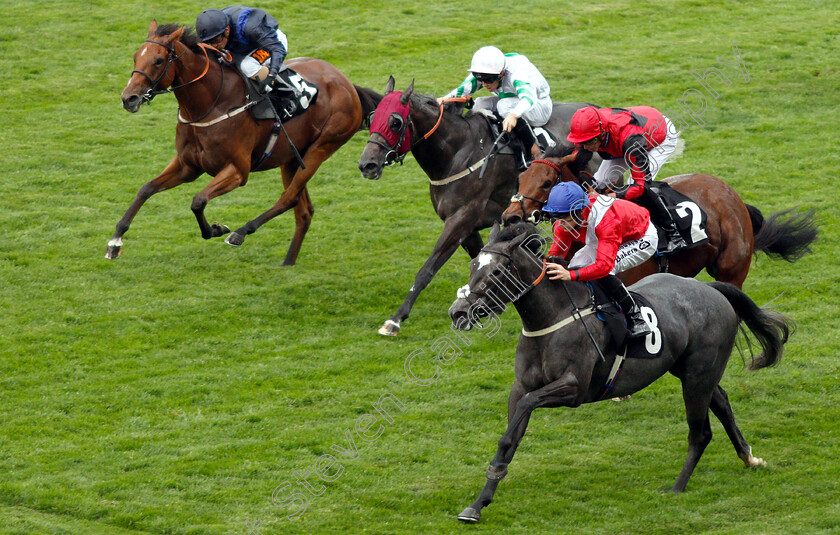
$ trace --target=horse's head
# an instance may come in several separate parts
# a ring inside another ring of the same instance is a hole
[[[409,128],[409,101],[414,89],[414,81],[409,85],[405,92],[394,91],[395,79],[391,75],[385,89],[385,95],[374,112],[370,127],[371,134],[359,161],[358,166],[363,176],[370,179],[380,179],[384,166],[400,162],[411,148],[411,134]]]
[[[183,26],[169,24],[158,27],[156,21],[152,21],[148,36],[142,47],[134,53],[134,69],[126,87],[121,96],[124,108],[131,113],[138,111],[140,105],[144,102],[150,102],[155,95],[155,91],[169,86],[173,83],[175,76],[173,63],[177,58],[174,44],[180,40],[185,30]]]
[[[454,328],[461,330],[468,330],[482,318],[503,312],[507,303],[515,302],[529,291],[543,275],[542,248],[545,242],[532,225],[524,222],[499,231],[498,224],[494,225],[488,243],[470,263],[470,278],[468,284],[457,290],[457,298],[450,307],[449,312]]]
[[[578,157],[577,151],[562,157],[547,157],[533,161],[527,169],[519,175],[519,186],[518,191],[511,199],[511,203],[502,215],[502,220],[505,226],[525,221],[538,223],[541,210],[547,201],[551,189],[558,183],[562,181],[576,180],[575,174],[567,167]]]

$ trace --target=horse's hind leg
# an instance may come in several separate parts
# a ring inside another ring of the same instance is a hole
[[[177,154],[158,176],[141,187],[131,205],[116,226],[116,231],[108,245],[105,256],[106,259],[115,259],[120,256],[123,243],[122,238],[129,228],[132,221],[145,201],[153,195],[161,191],[173,188],[185,182],[189,182],[197,178],[202,172],[193,168],[182,165]]]
[[[480,521],[481,509],[490,504],[499,483],[507,474],[507,469],[526,430],[532,412],[539,407],[579,406],[582,401],[581,390],[577,378],[570,372],[565,374],[559,379],[541,388],[517,398],[521,391],[514,385],[509,402],[509,410],[515,405],[512,416],[509,411],[509,421],[507,429],[499,441],[497,452],[486,472],[487,481],[476,501],[458,515],[459,520],[472,523]]]
[[[221,170],[203,190],[194,196],[191,207],[200,228],[202,238],[207,239],[221,236],[231,231],[227,226],[216,223],[209,225],[205,217],[204,211],[208,202],[214,198],[229,192],[243,184],[247,179],[247,171],[243,171],[235,164],[231,162]]]
[[[318,146],[310,146],[302,156],[306,169],[299,168],[294,164],[290,164],[288,175],[285,166],[282,170],[285,190],[279,199],[272,207],[230,234],[225,241],[230,245],[239,246],[244,242],[245,236],[251,234],[268,221],[294,207],[300,202],[302,194],[307,183],[317,171],[321,164],[340,147],[341,143],[330,143]],[[303,218],[296,221],[296,235],[292,242],[292,246],[299,249],[311,217],[305,220],[305,226],[300,225],[304,222]],[[292,254],[292,247],[288,252]],[[293,256],[297,257],[297,250]],[[289,265],[284,260],[284,265]],[[288,253],[286,259],[290,259]]]
[[[689,428],[688,443],[688,454],[683,467],[671,492],[679,493],[684,491],[688,481],[705,449],[711,440],[712,434],[709,419],[709,408],[712,395],[713,386],[709,386],[702,376],[704,375],[701,371],[697,380],[691,380],[685,377],[681,377],[684,402],[686,407],[686,416]]]
[[[712,396],[710,407],[712,411],[722,424],[734,447],[739,457],[748,467],[766,466],[766,462],[762,459],[753,456],[750,447],[745,440],[735,420],[726,392],[718,385],[715,389]]]

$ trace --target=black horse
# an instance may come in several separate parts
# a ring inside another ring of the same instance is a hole
[[[409,136],[411,151],[430,181],[430,195],[435,211],[444,222],[444,228],[430,256],[417,274],[404,302],[397,311],[379,330],[380,334],[394,336],[398,334],[401,322],[407,318],[418,296],[460,244],[473,259],[484,245],[479,230],[489,227],[499,219],[517,188],[517,157],[512,154],[499,154],[486,160],[484,175],[479,179],[483,162],[493,149],[494,133],[486,116],[479,113],[463,114],[463,103],[439,106],[434,98],[415,93],[413,82],[400,97],[400,102],[411,109],[407,117],[390,117],[389,126],[395,134]],[[378,133],[372,133],[359,161],[359,169],[366,178],[379,179],[384,166],[391,164],[398,148]],[[551,120],[544,128],[551,132],[560,144],[571,145],[566,141],[571,117],[578,108],[585,107],[587,103],[555,103]],[[594,173],[601,161],[597,156],[585,166],[588,172]],[[395,81],[391,76],[386,87],[386,95],[394,91]]]
[[[606,398],[633,394],[669,371],[681,380],[689,432],[688,457],[671,491],[681,493],[712,436],[708,412],[709,408],[722,423],[738,455],[748,467],[767,465],[763,460],[753,456],[736,423],[726,394],[719,384],[727,364],[741,321],[754,333],[763,350],[748,366],[753,370],[777,364],[793,323],[782,314],[762,309],[732,284],[719,282],[705,283],[669,274],[652,274],[631,288],[648,299],[657,320],[649,322],[653,331],[645,342],[662,345],[659,358],[625,360],[618,380],[607,396],[603,385],[609,384],[617,350],[599,320],[583,311],[573,320],[573,303],[584,304],[589,300],[589,290],[584,283],[544,280],[539,236],[528,223],[519,223],[495,235],[472,263],[469,284],[461,289],[449,312],[455,328],[466,329],[480,321],[484,315],[502,313],[506,303],[513,302],[523,321],[523,332],[516,350],[514,384],[509,396],[507,430],[499,441],[497,452],[487,471],[487,482],[476,501],[457,516],[464,522],[478,522],[481,509],[489,504],[525,432],[532,411],[539,407],[577,406]],[[606,358],[601,359],[596,343]]]

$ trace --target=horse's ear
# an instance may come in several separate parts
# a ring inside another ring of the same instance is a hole
[[[580,151],[574,151],[574,152],[558,159],[557,165],[560,166],[567,165],[573,163],[576,159]]]
[[[494,222],[489,235],[488,239],[488,243],[494,242],[498,235],[500,231],[500,225],[498,221]]]
[[[153,19],[153,21],[151,23],[149,31],[149,36],[152,36],[156,30],[158,26],[156,19]]]
[[[386,85],[385,90],[385,94],[388,94],[394,91],[395,85],[395,80],[393,76],[391,75]]]
[[[400,98],[400,102],[403,106],[408,105],[409,100],[414,90],[414,78],[411,83]]]
[[[178,41],[184,32],[185,28],[184,26],[180,26],[176,31],[171,34],[170,35],[170,41],[173,42]]]

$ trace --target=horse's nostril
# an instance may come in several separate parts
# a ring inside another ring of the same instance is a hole
[[[503,223],[507,226],[512,225],[518,223],[522,220],[520,216],[515,214],[507,214],[503,216]]]

